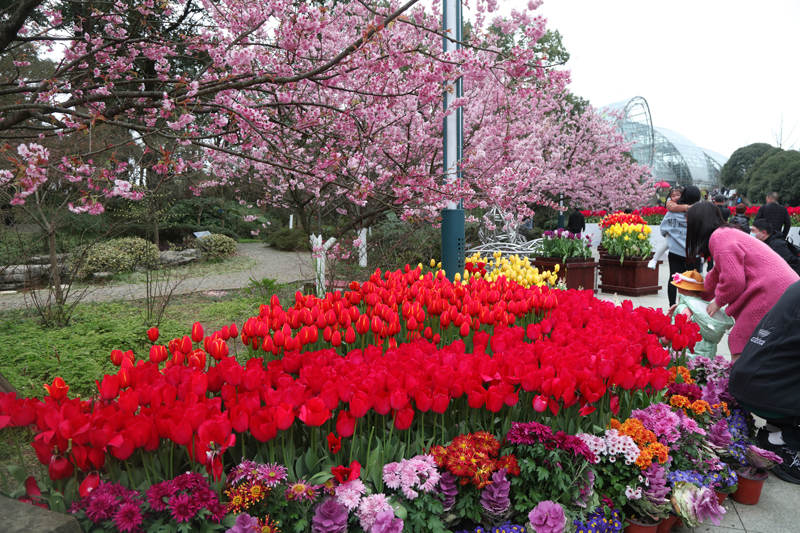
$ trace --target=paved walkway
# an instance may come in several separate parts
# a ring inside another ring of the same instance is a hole
[[[197,292],[238,289],[247,286],[251,279],[260,280],[267,278],[274,278],[281,283],[315,278],[310,253],[297,253],[276,251],[260,243],[239,243],[236,252],[247,256],[257,262],[252,268],[232,273],[188,278],[179,285],[174,294],[187,294]],[[87,302],[105,302],[119,300],[141,299],[146,297],[146,286],[143,282],[134,284],[115,284],[105,287],[91,287],[82,301]],[[0,311],[26,307],[26,291],[13,294],[0,294]]]

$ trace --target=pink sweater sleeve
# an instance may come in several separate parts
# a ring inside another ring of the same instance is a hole
[[[735,301],[745,292],[747,285],[743,263],[743,258],[733,251],[728,251],[724,253],[718,253],[714,255],[715,265],[713,271],[719,269],[718,279],[715,289],[715,299],[717,306],[722,307]]]
[[[719,269],[714,268],[705,276],[704,283],[704,291],[701,295],[701,298],[706,301],[712,301],[715,297],[715,292],[718,281]]]

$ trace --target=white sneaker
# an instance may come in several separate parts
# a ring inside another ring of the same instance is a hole
[[[657,262],[654,258],[653,260],[650,260],[647,266],[650,270],[651,269],[655,270],[657,266]]]

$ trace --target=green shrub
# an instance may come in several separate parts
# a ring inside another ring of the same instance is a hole
[[[95,244],[90,246],[81,248],[71,255],[69,265],[71,271],[75,272],[77,276],[84,277],[95,272],[110,272],[115,273],[131,271],[138,266],[149,268],[156,264],[159,257],[159,249],[153,244],[137,237],[129,237]]]
[[[197,239],[196,243],[205,258],[218,258],[232,256],[236,251],[236,241],[228,236],[217,234],[214,234]]]
[[[267,240],[268,244],[281,251],[306,251],[310,250],[310,245],[308,236],[302,229],[293,229],[283,228],[271,234]]]

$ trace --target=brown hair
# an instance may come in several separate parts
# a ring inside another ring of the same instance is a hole
[[[736,206],[735,210],[738,215],[742,215],[746,213],[747,209],[745,205],[740,203]]]

